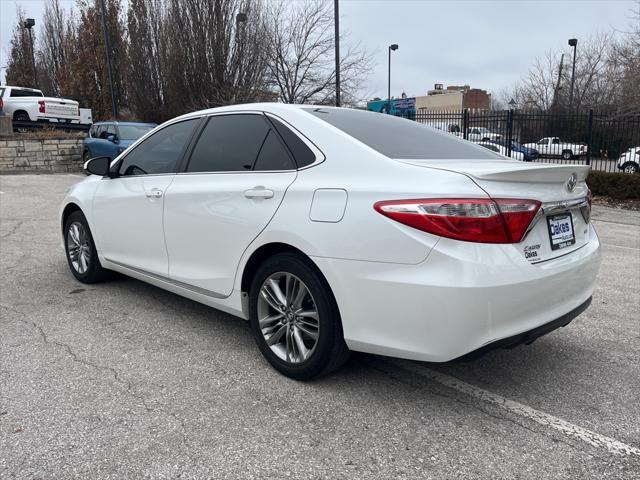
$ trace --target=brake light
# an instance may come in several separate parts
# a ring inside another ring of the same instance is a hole
[[[587,194],[587,205],[580,208],[585,223],[589,223],[592,206],[592,193],[590,189],[588,189]]]
[[[477,198],[455,199],[439,198],[441,199],[423,199],[380,201],[373,206],[375,210],[389,218],[414,228],[436,235],[457,240],[481,243],[517,243],[521,241],[541,205],[540,201],[519,199],[485,199]]]
[[[39,113],[45,113],[45,102],[43,101],[38,101],[39,109]]]
[[[0,99],[0,112],[3,108],[3,100],[1,96]]]

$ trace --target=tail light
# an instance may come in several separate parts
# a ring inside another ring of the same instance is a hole
[[[587,193],[587,205],[585,206],[580,207],[581,213],[585,222],[585,223],[589,223],[592,205],[592,193],[590,189],[589,189]]]
[[[43,101],[38,101],[39,109],[39,113],[45,113],[45,102]]]
[[[481,243],[517,243],[521,241],[541,205],[540,201],[517,199],[485,199],[477,198],[455,199],[439,198],[441,199],[425,199],[382,201],[375,203],[374,209],[385,216],[408,226],[436,235],[457,240]]]
[[[0,99],[0,112],[3,108],[3,100],[1,96]]]

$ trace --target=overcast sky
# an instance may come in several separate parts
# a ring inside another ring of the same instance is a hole
[[[467,84],[496,93],[509,86],[526,73],[536,57],[544,55],[545,51],[565,48],[568,37],[585,38],[594,32],[628,28],[631,11],[636,5],[632,0],[539,0],[535,1],[517,0],[447,0],[340,0],[340,14],[341,30],[349,33],[349,42],[359,42],[374,55],[376,67],[363,89],[372,96],[386,97],[387,83],[387,46],[392,43],[399,43],[399,50],[392,53],[392,96],[399,96],[404,90],[409,96],[422,95],[436,83],[463,85]],[[29,17],[35,18],[37,30],[44,10],[44,0],[0,0],[0,63],[3,81],[12,28],[16,17],[16,6],[21,5]],[[64,9],[74,8],[75,0],[61,0]]]

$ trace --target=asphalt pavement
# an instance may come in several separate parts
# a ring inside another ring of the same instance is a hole
[[[77,283],[68,270],[59,239],[58,207],[67,187],[83,178],[78,175],[0,175],[0,478],[256,478],[336,479],[341,478],[499,478],[510,479],[607,478],[640,479],[640,213],[594,206],[594,221],[603,245],[603,261],[592,306],[569,325],[526,346],[495,352],[469,363],[426,364],[356,353],[340,372],[306,384],[287,379],[270,368],[259,352],[244,321],[127,277],[90,286]]]

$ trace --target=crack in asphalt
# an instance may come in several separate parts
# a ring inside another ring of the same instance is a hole
[[[19,221],[12,227],[11,227],[7,233],[0,235],[0,239],[4,239],[9,237],[16,233],[16,232],[24,223],[24,221]]]
[[[490,412],[486,409],[480,406],[460,398],[461,394],[456,393],[452,394],[430,390],[429,392],[440,397],[455,401],[455,402],[472,408],[488,416],[497,420],[509,422],[530,432],[539,435],[550,437],[553,441],[561,443],[569,447],[573,450],[579,453],[583,453],[607,463],[610,463],[607,458],[585,450],[562,438],[559,438],[554,435],[550,435],[543,431],[534,429],[508,416]],[[415,384],[404,379],[399,375],[391,371],[382,368],[368,361],[369,367],[384,374],[397,382],[410,387],[416,389]],[[402,372],[407,375],[416,376],[422,382],[428,381],[432,383],[437,383],[411,373],[412,372]],[[449,387],[438,384],[440,388],[450,389]]]
[[[109,366],[98,365],[98,364],[82,358],[66,343],[50,339],[42,327],[36,323],[27,319],[27,314],[13,307],[0,303],[0,307],[13,312],[23,317],[16,319],[20,322],[33,327],[37,330],[44,343],[50,345],[55,345],[64,349],[73,361],[90,367],[100,372],[105,371],[110,372],[113,377],[114,381],[124,387],[126,394],[138,400],[147,413],[151,413],[156,412],[160,412],[172,418],[181,426],[182,435],[182,442],[187,451],[187,455],[191,458],[189,453],[190,447],[187,432],[187,427],[185,421],[176,414],[163,408],[158,407],[154,408],[150,406],[144,396],[137,394],[133,391],[133,385],[122,378],[117,370]]]

